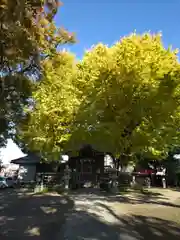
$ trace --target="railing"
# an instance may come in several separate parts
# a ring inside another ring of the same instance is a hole
[[[52,185],[61,184],[59,183],[63,182],[63,178],[64,174],[62,173],[55,173],[49,172],[51,173],[37,173],[36,176],[36,182],[37,184],[43,182],[43,184],[48,185],[48,186]]]

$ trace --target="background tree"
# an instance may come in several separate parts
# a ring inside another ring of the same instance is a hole
[[[27,108],[27,113],[25,118],[19,126],[17,130],[19,134],[19,139],[25,143],[26,147],[32,151],[40,152],[43,157],[53,159],[59,159],[59,153],[63,151],[64,145],[68,140],[70,136],[72,126],[75,114],[76,114],[79,101],[78,101],[73,83],[74,77],[75,79],[76,68],[74,56],[70,54],[65,52],[61,52],[52,59],[49,59],[45,61],[43,66],[44,70],[44,76],[40,83],[37,85],[36,89],[33,93],[33,99],[35,103],[35,108],[32,110]]]
[[[43,69],[42,66],[44,59],[53,57],[59,44],[63,44],[69,42],[74,42],[74,37],[64,30],[56,27],[53,19],[58,9],[59,1],[55,0],[36,1],[34,0],[3,0],[0,4],[0,127],[0,144],[4,144],[9,134],[14,132],[10,129],[14,128],[14,124],[19,121],[23,113],[23,107],[31,95],[33,87],[33,79],[39,79],[43,73]]]
[[[73,35],[68,34],[68,32],[62,29],[56,28],[53,19],[57,11],[59,4],[59,0],[2,0],[0,6],[0,25],[1,29],[0,36],[0,58],[0,62],[1,72],[11,72],[16,70],[25,72],[26,71],[33,67],[39,67],[40,55],[41,57],[48,56],[51,54],[56,53],[56,49],[58,45],[64,43],[74,41]]]
[[[163,162],[164,165],[166,166],[168,175],[167,178],[168,178],[168,182],[172,185],[176,185],[176,186],[180,184],[180,160],[178,155],[180,154],[180,148],[178,147],[173,147],[169,152],[167,157]]]

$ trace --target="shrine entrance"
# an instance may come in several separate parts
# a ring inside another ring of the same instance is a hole
[[[77,168],[79,165],[79,178],[80,182],[84,183],[84,182],[88,183],[86,182],[94,182],[96,180],[95,175],[96,174],[94,170],[95,170],[96,166],[95,165],[95,159],[85,158],[81,158],[79,162],[78,164],[77,162]]]
[[[78,156],[74,157],[70,157],[69,162],[69,166],[71,169],[71,170],[76,172],[78,177],[78,182],[82,185],[89,183],[95,185],[98,179],[98,175],[103,174],[104,170],[104,153],[99,152],[93,149],[90,145],[87,145],[80,149]]]

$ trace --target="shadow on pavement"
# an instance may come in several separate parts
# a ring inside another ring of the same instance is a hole
[[[99,207],[99,209],[93,212],[84,209],[74,211],[71,215],[68,220],[70,223],[64,232],[66,239],[71,240],[80,240],[84,239],[88,240],[92,239],[97,240],[151,240],[180,240],[180,224],[170,221],[165,220],[161,218],[130,214],[128,215],[118,215],[110,208],[106,205],[100,203],[101,211]],[[108,211],[108,215],[104,213]]]
[[[72,240],[75,239],[86,239],[107,240],[105,239],[114,240],[156,240],[180,240],[180,225],[176,224],[172,222],[153,217],[146,217],[138,215],[124,216],[118,217],[118,220],[116,224],[110,224],[105,223],[94,214],[88,214],[83,211],[77,213],[76,222],[82,223],[75,227],[71,235],[69,232],[66,239]]]
[[[22,192],[15,190],[6,190],[4,191],[0,191],[0,239],[16,239],[20,240],[23,239],[29,239],[29,238],[34,240],[45,239],[49,240],[50,239],[54,240],[60,234],[62,225],[64,224],[66,218],[66,214],[74,208],[74,202],[67,197],[58,195],[53,196],[52,194],[42,195],[30,195],[26,192]]]
[[[11,190],[12,191],[0,191],[0,204],[1,208],[0,213],[0,240],[8,239],[27,240],[25,239],[40,240],[80,240],[84,239],[88,240],[92,239],[99,240],[152,240],[180,240],[180,225],[174,222],[155,217],[150,217],[139,215],[130,214],[126,215],[121,214],[117,215],[117,213],[105,204],[95,203],[95,207],[92,206],[92,212],[88,205],[84,204],[84,209],[74,205],[74,200],[78,199],[91,201],[98,199],[103,199],[107,200],[116,197],[114,196],[104,196],[104,194],[96,192],[89,192],[89,189],[83,196],[83,190],[71,196],[49,195],[28,195],[28,193]],[[95,208],[97,204],[101,205],[100,211]],[[108,220],[106,218],[105,211],[108,212]],[[132,202],[124,197],[124,201]]]
[[[132,192],[130,191],[125,194],[117,193],[114,194],[112,193],[103,192],[98,189],[91,189],[86,188],[74,191],[71,192],[71,196],[72,196],[76,199],[85,197],[88,200],[92,200],[97,201],[102,199],[103,200],[110,202],[117,202],[129,204],[153,204],[170,207],[179,208],[180,208],[180,200],[178,204],[170,202],[171,199],[167,198],[163,194],[159,193],[153,193],[145,191],[143,192]]]

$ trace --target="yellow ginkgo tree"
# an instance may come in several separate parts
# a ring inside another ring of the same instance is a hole
[[[77,88],[78,97],[83,100],[79,108],[79,112],[77,115],[77,121],[82,123],[76,126],[69,142],[72,146],[83,142],[87,142],[93,145],[98,150],[111,152],[117,156],[123,156],[132,157],[137,153],[142,152],[154,157],[158,157],[162,158],[171,144],[178,144],[179,127],[180,81],[180,65],[177,58],[177,52],[170,49],[165,49],[161,41],[161,35],[144,34],[140,35],[133,34],[122,39],[110,47],[102,44],[98,44],[85,54],[81,62],[78,63],[78,76],[75,85]]]
[[[24,119],[17,128],[19,141],[24,142],[24,144],[28,150],[40,152],[45,158],[55,159],[59,158],[59,153],[63,151],[65,143],[67,142],[70,136],[73,123],[79,104],[79,101],[76,96],[76,92],[73,83],[76,73],[76,67],[74,59],[74,56],[66,52],[58,53],[55,58],[46,60],[43,65],[44,70],[44,77],[38,85],[33,93],[32,99],[32,103],[34,103],[34,107],[25,109],[26,114]]]
[[[36,104],[34,109],[29,115],[30,119],[29,123],[24,125],[26,131],[21,131],[28,144],[41,152],[45,152],[50,155],[72,150],[76,150],[84,144],[91,144],[96,149],[105,152],[111,152],[114,156],[123,157],[127,160],[131,160],[138,153],[142,153],[151,156],[161,158],[165,155],[171,145],[179,143],[180,111],[180,65],[177,58],[177,52],[170,49],[165,49],[161,41],[161,36],[146,33],[142,35],[133,34],[122,39],[110,47],[100,43],[84,54],[82,61],[77,61],[68,54],[60,54],[59,58],[65,60],[58,62],[58,59],[54,59],[54,64],[51,60],[46,62],[46,75],[43,82],[39,86],[34,93],[34,97]]]

